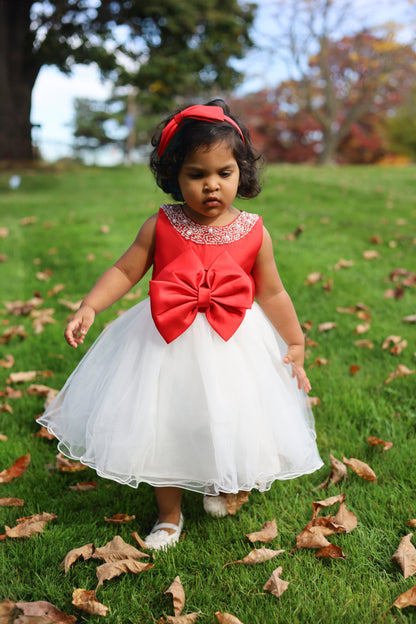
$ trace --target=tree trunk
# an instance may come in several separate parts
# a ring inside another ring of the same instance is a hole
[[[30,30],[30,12],[32,1],[0,0],[0,7],[0,161],[25,161],[33,159],[30,115],[32,90],[40,68],[32,51],[33,35]]]

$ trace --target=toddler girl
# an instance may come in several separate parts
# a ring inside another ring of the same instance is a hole
[[[314,421],[306,396],[311,387],[304,369],[304,337],[289,296],[283,286],[274,261],[271,238],[258,215],[235,209],[234,197],[254,198],[260,191],[256,159],[247,129],[232,116],[221,99],[202,106],[191,106],[168,118],[155,133],[150,164],[158,185],[178,203],[164,205],[144,223],[132,245],[117,262],[100,277],[66,327],[65,338],[73,348],[82,343],[96,315],[126,294],[152,266],[149,297],[133,307],[104,330],[40,420],[59,440],[59,450],[68,456],[94,468],[101,476],[135,487],[142,481],[154,486],[159,510],[158,520],[145,541],[150,548],[164,549],[178,541],[182,529],[181,496],[183,488],[204,494],[204,509],[215,516],[227,515],[224,494],[254,489],[268,490],[275,479],[288,479],[317,470],[322,464],[315,442]]]

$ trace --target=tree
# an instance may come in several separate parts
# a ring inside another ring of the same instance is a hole
[[[42,65],[54,65],[67,74],[76,63],[96,63],[103,74],[113,79],[118,84],[131,84],[137,87],[141,100],[152,110],[164,110],[172,105],[172,99],[179,96],[187,97],[209,91],[215,83],[221,89],[231,89],[238,81],[241,75],[230,63],[233,57],[240,59],[251,45],[249,30],[254,18],[254,4],[239,5],[237,0],[193,0],[191,4],[185,0],[153,0],[149,2],[133,2],[129,0],[46,0],[39,2],[32,0],[0,0],[0,160],[32,159],[30,114],[31,92]]]
[[[385,122],[385,128],[387,135],[389,146],[393,152],[406,155],[413,159],[416,159],[416,86],[409,93],[401,105],[392,116],[388,117]]]
[[[398,42],[393,30],[377,34],[364,30],[351,35],[339,36],[348,24],[352,29],[351,17],[355,14],[352,0],[285,0],[280,21],[280,33],[276,35],[275,48],[284,53],[293,77],[283,82],[276,91],[276,100],[281,110],[291,118],[304,113],[312,117],[319,126],[322,136],[320,148],[320,162],[327,163],[333,161],[340,145],[345,141],[354,125],[367,116],[397,105],[402,94],[408,90],[415,78],[415,53],[411,46]]]

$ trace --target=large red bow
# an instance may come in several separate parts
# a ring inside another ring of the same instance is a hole
[[[210,121],[212,122],[225,121],[233,125],[237,130],[241,136],[243,143],[245,142],[242,131],[236,122],[231,118],[225,114],[222,108],[218,106],[198,105],[194,105],[183,110],[174,116],[163,129],[158,149],[158,157],[162,156],[171,140],[178,131],[185,120],[192,119],[203,121]]]
[[[193,322],[198,312],[204,312],[210,325],[224,340],[228,340],[240,326],[245,314],[245,310],[251,308],[253,300],[253,291],[251,279],[226,251],[219,255],[207,270],[194,251],[190,249],[182,254],[163,269],[155,280],[150,281],[150,293],[152,317],[158,330],[168,344],[182,334]]]

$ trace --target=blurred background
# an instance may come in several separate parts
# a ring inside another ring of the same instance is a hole
[[[146,161],[152,130],[164,115],[187,104],[200,103],[222,96],[249,127],[254,141],[268,162],[312,163],[408,164],[416,158],[416,4],[414,0],[264,0],[252,3],[235,0],[155,0],[150,3],[130,0],[46,0],[42,2],[1,0],[0,13],[0,162],[7,166],[30,162],[40,163],[70,160],[108,166]]]

